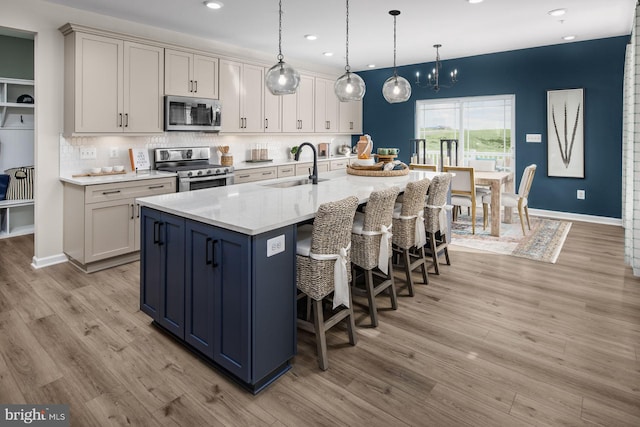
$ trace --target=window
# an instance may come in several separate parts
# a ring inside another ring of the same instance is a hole
[[[425,146],[417,148],[416,154],[420,162],[440,164],[440,139],[458,139],[457,153],[451,153],[451,164],[458,158],[458,165],[467,165],[469,160],[476,159],[496,160],[497,169],[509,169],[514,164],[514,151],[512,145],[512,136],[515,131],[515,95],[500,95],[499,96],[430,100],[420,100],[416,102],[416,139],[425,139]],[[446,145],[443,151],[446,157]]]

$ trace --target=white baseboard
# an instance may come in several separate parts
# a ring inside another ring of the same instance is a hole
[[[564,212],[535,209],[531,208],[529,211],[530,215],[539,216],[558,219],[578,221],[588,222],[608,225],[623,226],[622,219],[617,218],[605,217],[581,214]]]
[[[69,261],[65,254],[57,254],[59,255],[47,256],[49,257],[38,258],[35,256],[32,257],[32,262],[31,266],[36,269],[42,268]]]

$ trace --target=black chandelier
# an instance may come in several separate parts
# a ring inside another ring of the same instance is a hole
[[[426,79],[426,83],[420,83],[420,71],[416,72],[416,80],[415,84],[420,87],[424,88],[428,87],[433,89],[436,93],[442,88],[448,88],[454,85],[458,81],[457,78],[458,73],[457,68],[450,72],[450,84],[444,85],[439,82],[440,71],[442,67],[442,64],[440,60],[439,49],[443,45],[439,44],[436,44],[432,47],[436,48],[436,61],[435,66],[432,70],[432,72],[428,74]]]

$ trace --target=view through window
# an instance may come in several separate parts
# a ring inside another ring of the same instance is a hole
[[[497,170],[510,170],[515,163],[512,136],[515,131],[515,95],[500,95],[498,96],[457,98],[433,100],[420,100],[416,102],[416,138],[425,140],[424,144],[417,144],[415,155],[420,163],[440,164],[441,146],[441,139],[457,139],[457,153],[453,152],[448,158],[445,144],[443,152],[443,164],[457,164],[462,167],[468,165],[470,160],[487,160],[494,161]]]

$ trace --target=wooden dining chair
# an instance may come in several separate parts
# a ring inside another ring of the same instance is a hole
[[[483,217],[488,209],[488,203],[485,205],[483,198],[487,193],[478,194],[475,183],[474,167],[446,166],[443,167],[444,172],[452,173],[451,188],[451,203],[454,207],[454,221],[456,220],[457,208],[462,206],[470,208],[471,212],[472,234],[475,234],[476,214],[476,208],[479,201],[483,206]],[[486,228],[486,221],[484,217],[483,220],[484,228]]]
[[[528,165],[523,172],[519,187],[517,193],[501,193],[501,206],[510,207],[512,208],[517,207],[523,235],[526,235],[524,223],[524,216],[526,216],[527,223],[529,230],[531,230],[529,214],[528,213],[528,196],[537,167],[535,164]],[[483,203],[490,203],[491,195],[483,196]],[[485,215],[484,223],[486,228],[487,218]]]

